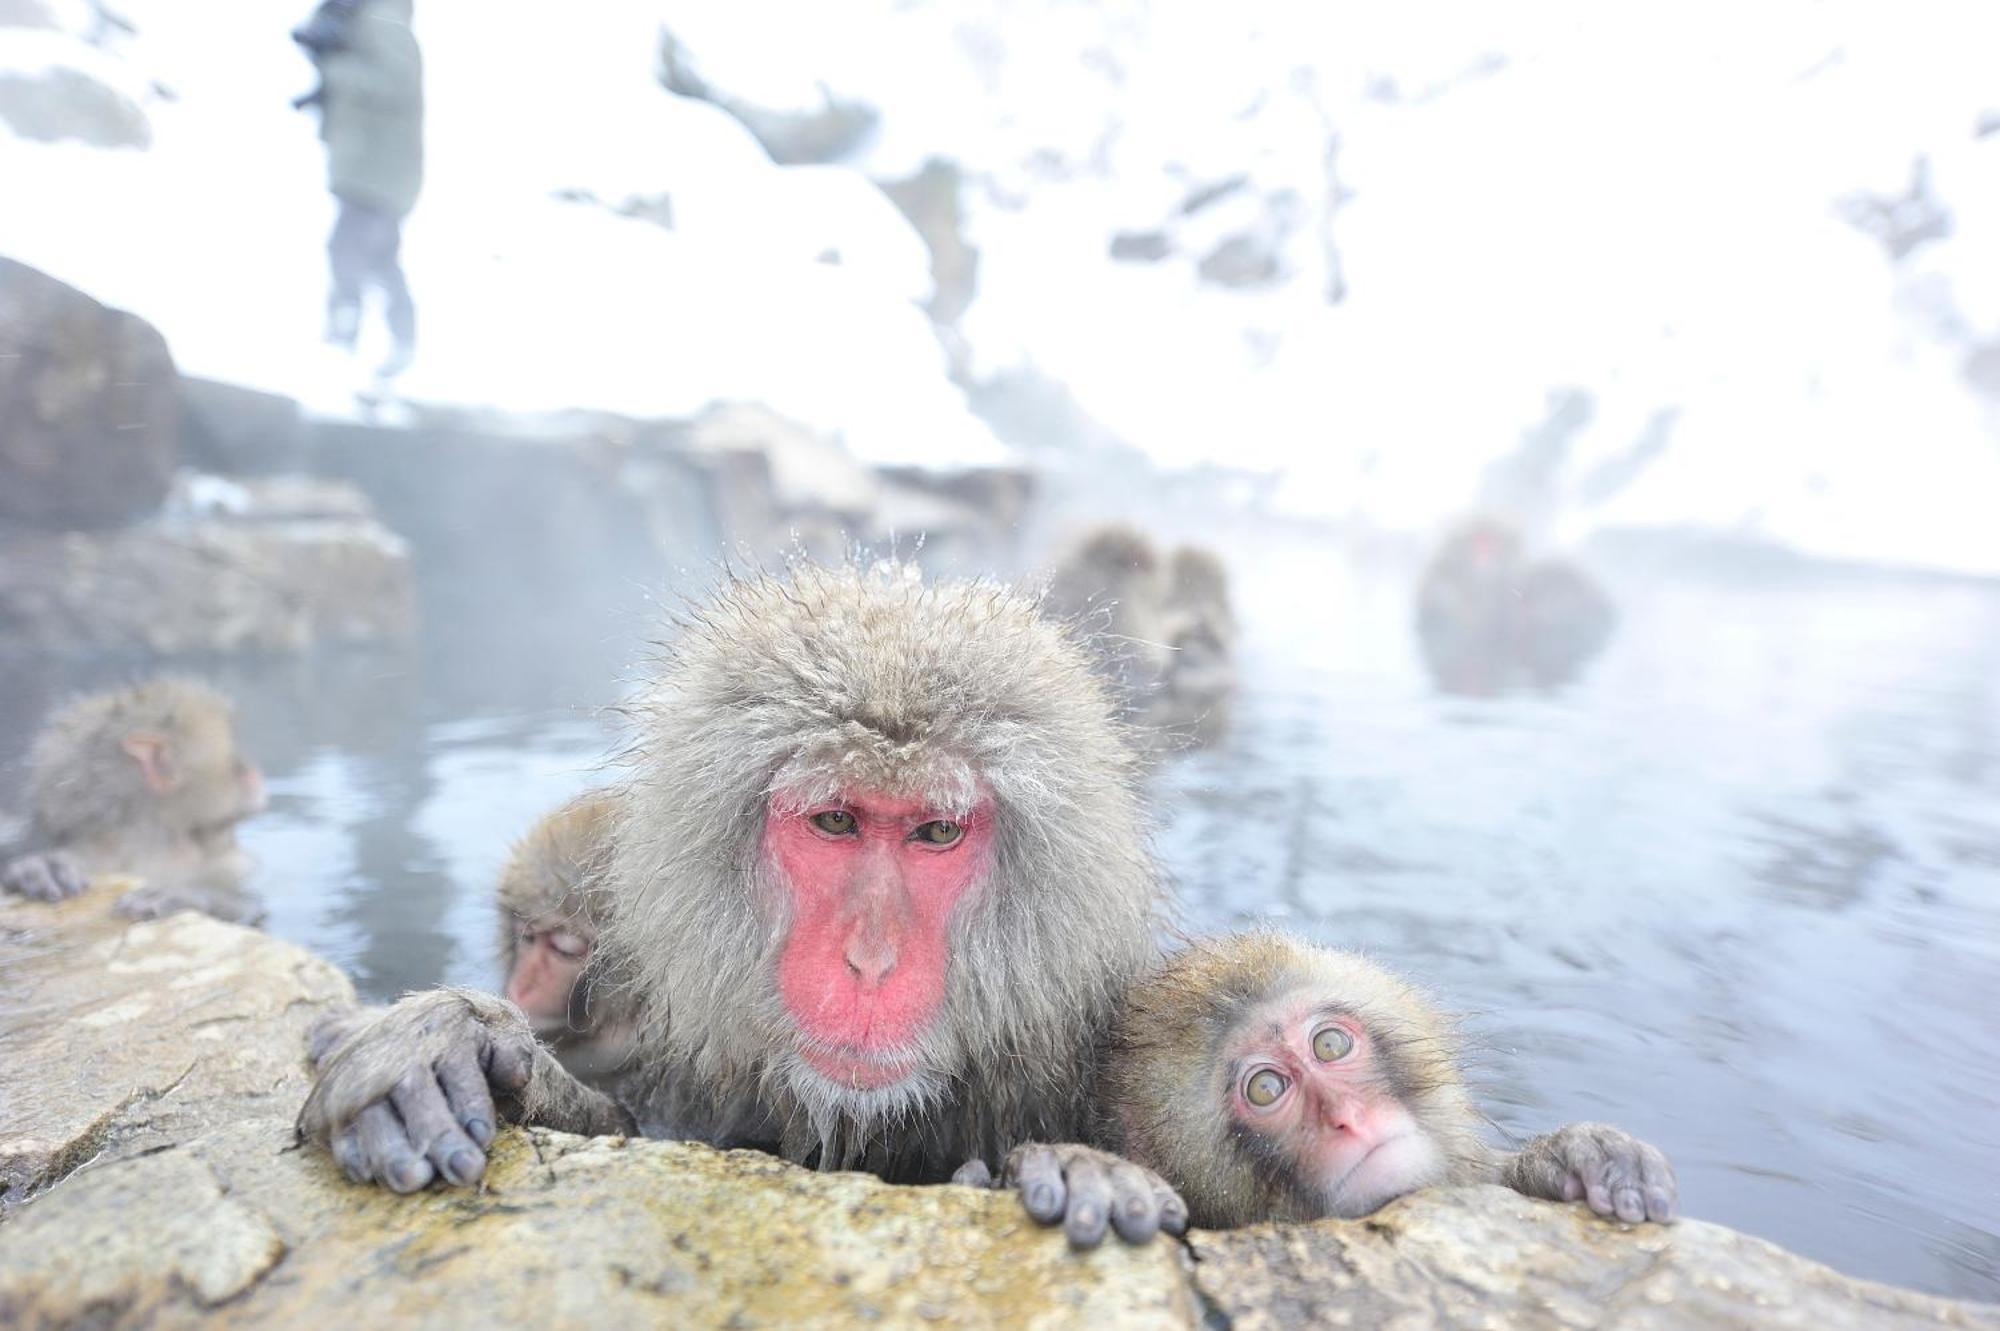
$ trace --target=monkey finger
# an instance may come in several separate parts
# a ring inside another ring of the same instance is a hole
[[[1071,1246],[1079,1250],[1093,1248],[1101,1242],[1107,1230],[1112,1212],[1113,1192],[1111,1178],[1104,1164],[1090,1157],[1071,1158],[1065,1173],[1068,1198],[1064,1228]]]
[[[499,1119],[485,1073],[481,1068],[477,1056],[470,1049],[459,1048],[449,1052],[440,1058],[435,1068],[437,1079],[450,1106],[452,1117],[482,1150],[490,1145],[496,1133]]]
[[[332,1155],[345,1176],[355,1184],[364,1184],[370,1181],[366,1158],[355,1128],[350,1127],[335,1134],[330,1143]]]
[[[1108,1173],[1113,1200],[1110,1216],[1112,1226],[1124,1241],[1135,1244],[1150,1241],[1162,1226],[1159,1208],[1150,1176],[1137,1166],[1122,1161],[1110,1166]]]
[[[1568,1133],[1564,1144],[1564,1162],[1574,1177],[1582,1186],[1583,1199],[1594,1213],[1609,1217],[1616,1213],[1607,1175],[1609,1162],[1603,1149],[1586,1131]],[[1564,1193],[1571,1191],[1566,1184]]]
[[[1160,1219],[1160,1228],[1169,1235],[1180,1236],[1186,1232],[1189,1222],[1189,1215],[1185,1202],[1173,1188],[1162,1180],[1154,1178],[1152,1182],[1156,1205]]]
[[[520,1091],[527,1086],[532,1076],[537,1045],[532,1034],[526,1030],[495,1032],[488,1027],[481,1056],[487,1077],[494,1087],[504,1092]]]
[[[88,879],[78,861],[68,854],[56,853],[44,858],[43,863],[52,885],[55,899],[66,898],[81,894],[88,887]]]
[[[412,1145],[407,1132],[388,1101],[378,1101],[365,1107],[356,1118],[354,1127],[370,1177],[400,1193],[413,1192],[426,1186],[433,1178],[433,1168],[422,1152]]]
[[[485,1155],[461,1129],[437,1076],[428,1070],[413,1070],[399,1079],[390,1097],[405,1125],[409,1139],[428,1158],[438,1174],[450,1183],[461,1187],[476,1180],[485,1166]]]
[[[1641,1143],[1640,1165],[1641,1183],[1644,1192],[1646,1219],[1655,1223],[1669,1223],[1674,1219],[1677,1201],[1677,1180],[1671,1165],[1661,1151],[1647,1143]]]
[[[1043,1224],[1053,1224],[1065,1218],[1068,1191],[1058,1155],[1053,1148],[1045,1145],[1029,1145],[1015,1148],[1004,1165],[1003,1178],[1014,1185],[1020,1193],[1024,1206],[1032,1218]]]
[[[955,1185],[979,1188],[989,1188],[993,1186],[994,1180],[991,1170],[983,1159],[975,1158],[967,1161],[954,1172],[951,1182]]]

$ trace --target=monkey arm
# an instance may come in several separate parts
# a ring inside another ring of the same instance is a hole
[[[633,1119],[614,1100],[575,1081],[537,1041],[520,1009],[498,998],[468,990],[440,989],[407,997],[385,1010],[337,1015],[312,1032],[310,1050],[318,1059],[313,1085],[297,1119],[298,1135],[326,1147],[353,1182],[378,1182],[398,1192],[416,1191],[438,1176],[456,1185],[470,1184],[484,1172],[486,1148],[503,1120],[592,1135],[633,1135]]]
[[[1631,1223],[1672,1221],[1677,1203],[1677,1181],[1670,1163],[1658,1149],[1609,1124],[1576,1123],[1530,1140],[1519,1152],[1496,1154],[1492,1179],[1525,1195],[1559,1201],[1584,1200],[1595,1214]]]

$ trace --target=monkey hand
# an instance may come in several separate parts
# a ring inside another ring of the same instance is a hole
[[[1129,1243],[1147,1242],[1160,1230],[1177,1235],[1185,1231],[1188,1217],[1186,1206],[1174,1189],[1159,1175],[1120,1156],[1078,1144],[1029,1144],[1016,1147],[1005,1160],[998,1186],[1017,1191],[1029,1215],[1042,1225],[1061,1223],[1073,1248],[1095,1248],[1110,1227]],[[954,1181],[977,1183],[988,1173],[983,1161],[974,1161],[961,1168]]]
[[[526,1018],[511,1002],[468,990],[442,989],[408,996],[391,1007],[344,1015],[337,1026],[317,1025],[308,1042],[316,1064],[314,1083],[296,1121],[298,1134],[327,1148],[346,1175],[356,1183],[375,1182],[403,1194],[425,1187],[437,1176],[460,1187],[479,1179],[504,1106],[514,1108],[534,1077],[539,1050]]]
[[[78,895],[89,885],[80,863],[72,856],[59,850],[18,856],[0,870],[0,889],[38,901],[57,901]]]
[[[1677,1180],[1663,1152],[1619,1129],[1602,1123],[1576,1123],[1530,1141],[1523,1150],[1505,1160],[1501,1181],[1525,1195],[1561,1201],[1583,1200],[1595,1214],[1629,1223],[1672,1221],[1677,1203]]]

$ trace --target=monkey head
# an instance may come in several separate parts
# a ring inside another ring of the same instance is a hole
[[[1480,1149],[1445,1018],[1415,987],[1357,956],[1316,948],[1276,934],[1252,933],[1196,945],[1136,989],[1118,1027],[1107,1072],[1108,1096],[1129,1156],[1157,1170],[1182,1193],[1197,1224],[1227,1226],[1261,1220],[1364,1216],[1396,1196],[1446,1180],[1462,1162],[1478,1160]]]
[[[30,755],[30,799],[38,826],[54,841],[64,842],[118,830],[145,827],[200,840],[225,837],[236,823],[264,809],[266,797],[262,775],[238,750],[230,706],[217,692],[193,681],[168,678],[79,699],[52,718]]]
[[[590,1031],[594,1025],[587,967],[596,949],[610,901],[600,882],[614,826],[614,802],[610,792],[594,791],[577,796],[540,819],[513,847],[498,882],[499,947],[504,977],[503,994],[527,1014],[539,1037],[555,1043]]]
[[[645,1046],[723,1092],[748,1085],[801,1113],[830,1150],[946,1101],[979,1103],[974,1119],[993,1140],[962,1143],[966,1153],[1003,1153],[1022,1118],[1086,1103],[1094,1030],[1103,1030],[1121,987],[1148,964],[1156,890],[1132,789],[1133,755],[1082,649],[1028,600],[992,583],[923,583],[912,568],[886,564],[828,569],[814,566],[733,583],[675,640],[650,692],[637,702],[640,727],[612,869],[620,908],[602,944],[646,1011]]]

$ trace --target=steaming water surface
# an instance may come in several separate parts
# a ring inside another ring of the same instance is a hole
[[[1962,1296],[2000,1298],[2000,587],[1845,575],[1621,580],[1619,635],[1583,681],[1556,695],[1480,700],[1436,695],[1422,674],[1410,635],[1408,574],[1359,575],[1328,550],[1305,547],[1240,576],[1244,690],[1227,744],[1168,762],[1157,777],[1161,848],[1196,928],[1271,919],[1413,971],[1468,1017],[1485,1104],[1501,1129],[1521,1136],[1577,1118],[1610,1119],[1656,1141],[1677,1161],[1686,1211],[1763,1235],[1849,1272]],[[591,782],[617,731],[596,709],[615,701],[627,647],[552,633],[546,641],[485,640],[436,623],[423,648],[405,657],[228,667],[211,673],[241,699],[242,731],[271,776],[272,812],[246,828],[276,932],[333,956],[377,999],[440,981],[493,984],[491,886],[508,844],[538,813]],[[0,758],[17,759],[56,689],[97,679],[37,680],[0,707]]]

